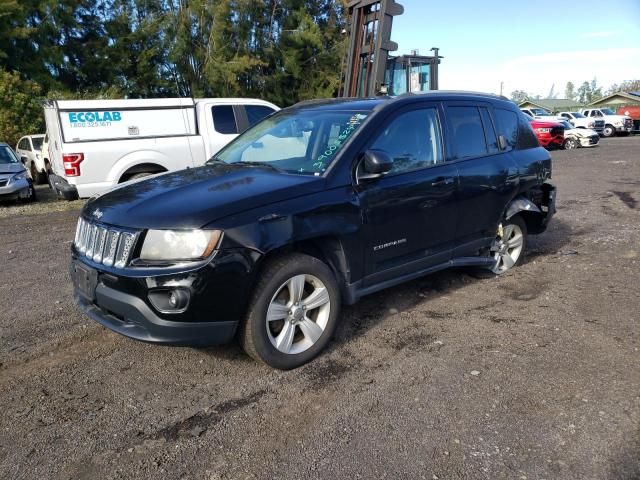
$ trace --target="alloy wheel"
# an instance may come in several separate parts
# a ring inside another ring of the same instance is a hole
[[[502,229],[502,235],[497,238],[491,249],[496,263],[492,268],[492,272],[499,274],[503,273],[513,267],[519,259],[523,249],[524,243],[524,234],[521,228],[516,224],[509,224]]]
[[[327,326],[331,309],[331,303],[329,293],[325,285],[316,276],[305,274],[300,274],[289,279],[279,287],[269,304],[266,317],[266,326],[269,339],[272,345],[279,351],[286,354],[296,354],[306,351],[319,340]]]

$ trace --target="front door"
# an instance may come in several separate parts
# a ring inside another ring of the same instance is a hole
[[[365,287],[446,262],[451,258],[450,244],[455,234],[456,218],[455,203],[458,178],[456,166],[445,162],[441,126],[441,115],[438,106],[429,104],[400,111],[389,120],[373,138],[368,148],[386,152],[393,160],[393,169],[381,178],[361,181],[357,188],[363,213],[363,227],[366,249],[364,253],[366,268]]]

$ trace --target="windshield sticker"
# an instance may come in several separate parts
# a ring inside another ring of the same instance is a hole
[[[350,136],[358,127],[367,116],[363,114],[354,114],[347,123],[346,127],[316,160],[313,164],[314,168],[319,171],[324,171],[327,163],[328,163],[335,153]]]

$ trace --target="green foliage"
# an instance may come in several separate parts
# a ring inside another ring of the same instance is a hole
[[[511,93],[511,100],[515,102],[516,103],[520,103],[528,99],[530,96],[526,91],[522,90],[516,90]]]
[[[602,89],[597,84],[596,77],[590,82],[584,81],[577,91],[578,101],[583,104],[588,104],[602,97]]]
[[[44,132],[44,123],[40,101],[41,89],[39,85],[31,81],[24,81],[15,73],[0,71],[0,140],[15,146],[20,137],[27,134],[35,134]]]
[[[571,100],[575,100],[576,98],[575,85],[570,81],[566,83],[565,92],[565,98]]]
[[[607,90],[606,95],[608,95],[619,92],[636,92],[640,91],[640,80],[626,80],[619,84],[614,84]]]

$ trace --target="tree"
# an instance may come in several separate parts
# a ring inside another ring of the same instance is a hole
[[[511,100],[515,102],[516,103],[520,103],[526,100],[529,98],[529,94],[525,91],[521,90],[514,90],[516,91],[511,92]]]
[[[44,133],[44,123],[40,101],[41,89],[35,82],[22,80],[17,73],[0,71],[0,113],[0,139],[14,146],[22,135],[29,134]]]
[[[571,100],[575,100],[576,97],[575,86],[570,80],[566,85],[565,90],[565,98]]]
[[[606,95],[613,94],[619,92],[636,92],[640,91],[640,80],[626,80],[618,84],[614,84],[607,90]]]

